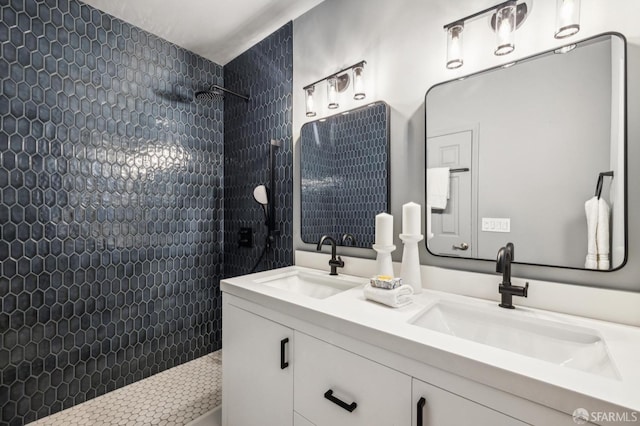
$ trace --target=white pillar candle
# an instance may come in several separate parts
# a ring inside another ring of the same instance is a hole
[[[381,213],[376,216],[375,233],[375,244],[381,246],[388,246],[393,245],[393,216],[389,214],[385,213]]]
[[[421,235],[421,205],[411,202],[410,202],[403,205],[402,226],[402,233],[406,235]]]

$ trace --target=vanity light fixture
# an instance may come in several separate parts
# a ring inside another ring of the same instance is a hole
[[[464,23],[455,23],[447,29],[448,36],[447,39],[447,63],[446,65],[448,69],[453,69],[458,68],[463,65],[463,57],[462,52]]]
[[[490,23],[491,27],[495,31],[497,39],[497,45],[494,51],[495,55],[500,56],[508,54],[515,50],[515,32],[525,20],[530,10],[530,0],[508,0],[501,3],[445,25],[444,28],[447,32],[447,58],[446,67],[449,69],[455,69],[461,67],[463,63],[462,34],[465,29],[465,24],[491,14]]]
[[[305,96],[306,112],[306,116],[309,117],[314,117],[316,116],[316,112],[315,112],[313,95],[315,90],[315,86],[311,86],[306,88],[305,89]]]
[[[495,27],[497,38],[497,45],[494,54],[498,56],[509,54],[515,50],[516,11],[516,0],[504,4],[496,11],[495,18]]]
[[[364,88],[364,62],[353,67],[352,72],[353,70],[353,78],[354,100],[362,100],[366,98],[366,94]]]
[[[337,109],[339,106],[337,99],[338,93],[338,81],[336,76],[332,76],[327,79],[327,89],[328,109]]]
[[[314,117],[316,114],[313,97],[316,86],[326,81],[328,109],[339,109],[338,95],[346,91],[350,84],[351,79],[353,79],[354,100],[362,100],[366,98],[364,75],[364,67],[367,61],[361,61],[304,87],[305,94],[306,112],[306,117]]]
[[[580,0],[557,0],[556,27],[556,31],[554,37],[558,39],[569,37],[580,31]]]

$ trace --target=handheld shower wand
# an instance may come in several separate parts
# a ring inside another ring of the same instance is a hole
[[[254,200],[259,204],[260,204],[263,210],[265,218],[265,224],[269,225],[270,218],[267,206],[269,203],[269,191],[265,185],[259,185],[254,188],[253,193]]]
[[[253,197],[256,202],[261,205],[265,218],[265,223],[267,227],[267,234],[263,250],[259,258],[250,273],[254,273],[266,253],[267,249],[271,247],[276,235],[280,233],[276,227],[275,218],[275,204],[271,197],[271,192],[269,188],[275,189],[275,150],[281,146],[281,142],[272,138],[269,147],[269,176],[270,186],[268,189],[263,183],[255,187],[253,191]]]

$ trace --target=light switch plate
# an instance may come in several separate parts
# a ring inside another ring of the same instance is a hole
[[[510,233],[510,218],[482,218],[482,232],[493,232]]]

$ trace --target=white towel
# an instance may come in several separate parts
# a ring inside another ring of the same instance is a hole
[[[600,198],[598,205],[598,220],[596,238],[598,261],[598,270],[610,270],[610,232],[609,228],[610,224],[610,208],[604,199]]]
[[[372,287],[370,284],[366,284],[363,291],[365,298],[383,304],[396,308],[402,307],[412,303],[413,288],[409,285],[403,285],[391,290]]]
[[[587,221],[587,254],[584,268],[591,269],[610,270],[610,247],[609,224],[610,209],[605,200],[596,198],[595,196],[585,203],[585,210]]]
[[[596,240],[598,217],[598,201],[597,197],[594,197],[585,202],[585,210],[587,222],[587,252],[585,264],[585,268],[590,269],[597,269],[598,265],[597,258],[597,247]]]
[[[447,167],[443,167],[439,168],[427,168],[427,204],[431,206],[434,209],[446,209],[447,203],[450,193],[450,169]]]

